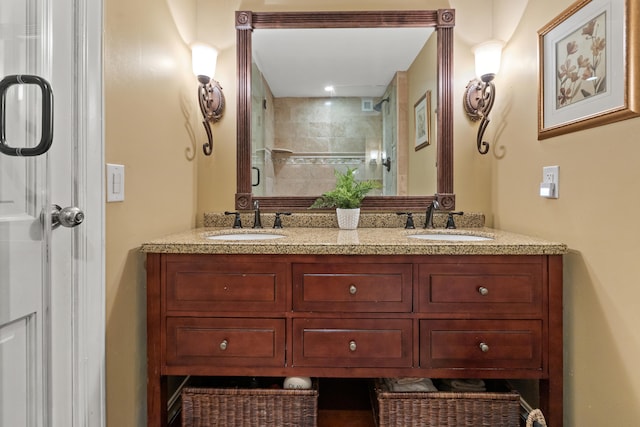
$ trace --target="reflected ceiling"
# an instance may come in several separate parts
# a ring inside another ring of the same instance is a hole
[[[276,97],[324,97],[329,95],[344,97],[381,97],[396,72],[407,70],[435,29],[424,28],[365,28],[315,29],[281,29],[255,30],[253,36],[253,56]],[[325,86],[333,85],[334,93],[326,93]]]

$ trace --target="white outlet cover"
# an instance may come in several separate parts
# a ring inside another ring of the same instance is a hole
[[[550,187],[552,189],[551,194],[547,195],[540,194],[542,197],[553,198],[559,198],[559,166],[547,166],[543,167],[542,181],[541,186],[542,190],[542,184],[554,184],[546,187]]]

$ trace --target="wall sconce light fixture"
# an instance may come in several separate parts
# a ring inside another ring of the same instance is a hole
[[[489,114],[493,106],[495,95],[495,87],[493,81],[500,67],[501,52],[503,45],[502,41],[492,40],[476,46],[473,50],[475,55],[475,60],[476,74],[480,77],[470,81],[466,87],[463,103],[465,111],[469,118],[474,121],[481,120],[478,131],[477,140],[477,147],[480,154],[486,154],[489,149],[489,143],[483,140],[485,130],[490,121]]]
[[[204,154],[208,156],[212,154],[213,141],[211,125],[219,121],[223,116],[225,105],[225,99],[219,82],[213,79],[215,72],[218,51],[214,48],[203,44],[194,44],[192,47],[192,68],[199,81],[198,94],[198,98],[201,111],[203,115],[203,125],[207,134],[208,142],[203,145]]]

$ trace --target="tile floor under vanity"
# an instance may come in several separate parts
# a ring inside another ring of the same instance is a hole
[[[369,383],[367,380],[349,379],[330,379],[322,378],[320,384],[318,406],[318,427],[375,427],[369,392]]]

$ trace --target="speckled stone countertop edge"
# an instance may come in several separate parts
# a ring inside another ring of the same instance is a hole
[[[295,227],[280,229],[254,229],[248,228],[235,230],[228,227],[204,227],[170,235],[144,243],[139,250],[146,253],[197,254],[251,254],[330,255],[558,255],[567,253],[567,246],[561,243],[484,227],[460,228],[454,230],[417,228],[413,230],[407,230],[403,228],[359,228],[355,230],[342,230],[335,228],[311,228]],[[409,234],[463,234],[491,238],[485,241],[459,241],[427,240],[408,238]],[[210,240],[207,236],[233,234],[254,234],[277,234],[285,237],[269,240]]]

